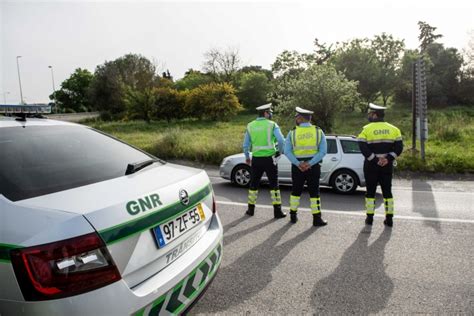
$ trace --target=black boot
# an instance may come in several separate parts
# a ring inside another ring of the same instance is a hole
[[[248,208],[245,214],[246,214],[250,216],[254,216],[255,207],[256,206],[252,204],[248,204]]]
[[[313,226],[323,226],[327,225],[327,222],[322,219],[321,214],[322,213],[317,213],[319,214],[313,214]]]
[[[297,216],[297,212],[295,211],[291,211],[290,209],[290,217],[291,223],[296,223],[298,220]]]
[[[373,219],[374,215],[372,214],[367,214],[365,221],[365,224],[368,225],[372,225],[373,223]]]
[[[387,214],[385,219],[384,221],[384,225],[389,226],[387,227],[392,227],[393,225],[393,215],[391,214]]]
[[[282,205],[273,205],[274,209],[274,218],[276,218],[277,219],[286,217],[287,214],[282,211],[281,206]]]

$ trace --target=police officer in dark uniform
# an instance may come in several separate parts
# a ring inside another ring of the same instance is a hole
[[[311,124],[311,117],[314,112],[296,106],[296,127],[288,133],[285,144],[285,153],[292,165],[292,192],[290,198],[290,219],[292,223],[297,223],[297,212],[301,196],[305,183],[307,183],[310,199],[310,205],[313,216],[313,226],[324,226],[328,223],[321,218],[321,203],[320,198],[319,183],[321,171],[321,162],[327,151],[327,145],[324,133],[320,128]]]
[[[282,218],[286,216],[281,207],[281,196],[278,181],[278,168],[277,164],[279,155],[284,151],[284,139],[279,127],[276,123],[271,120],[272,116],[271,104],[266,104],[255,108],[258,112],[258,118],[248,124],[244,138],[243,149],[246,159],[246,163],[251,166],[251,177],[250,186],[248,194],[248,207],[246,214],[250,216],[254,215],[256,201],[258,193],[258,188],[264,172],[269,181],[272,203],[274,210],[274,218]],[[252,153],[252,159],[250,159],[250,150]]]
[[[386,107],[380,106],[370,103],[369,108],[368,119],[370,123],[364,127],[358,138],[360,148],[365,158],[364,165],[364,174],[366,182],[366,196],[365,200],[367,216],[365,222],[368,225],[372,225],[375,211],[375,196],[377,185],[380,184],[384,200],[385,212],[386,217],[384,221],[385,226],[393,227],[394,203],[391,189],[392,183],[393,168],[395,160],[403,151],[403,144],[400,130],[396,127],[384,121],[385,111]]]

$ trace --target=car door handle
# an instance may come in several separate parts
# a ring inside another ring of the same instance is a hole
[[[332,157],[331,160],[332,161],[336,161],[339,160],[335,157]]]

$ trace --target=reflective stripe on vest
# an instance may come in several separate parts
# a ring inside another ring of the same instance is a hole
[[[386,143],[393,143],[396,141],[402,140],[401,132],[398,128],[386,122],[374,122],[364,126],[363,130],[358,137],[358,140],[369,144]]]
[[[275,144],[275,138],[273,134],[274,126],[274,122],[266,119],[264,120],[255,120],[248,124],[247,129],[250,136],[251,141],[252,155],[256,157],[268,156],[272,156],[276,153]]]
[[[293,152],[296,158],[308,158],[312,157],[319,151],[319,147],[321,139],[321,135],[322,131],[315,126],[306,126],[302,127],[298,126],[292,131],[291,138],[293,148]]]

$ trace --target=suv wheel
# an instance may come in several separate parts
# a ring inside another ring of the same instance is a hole
[[[250,169],[251,168],[247,165],[242,164],[235,167],[232,172],[232,177],[231,175],[232,182],[241,187],[247,187],[249,186],[251,177]]]
[[[357,188],[358,184],[358,179],[355,173],[349,170],[343,170],[339,170],[334,173],[331,178],[331,185],[334,190],[338,193],[343,194],[350,194],[354,193]]]

